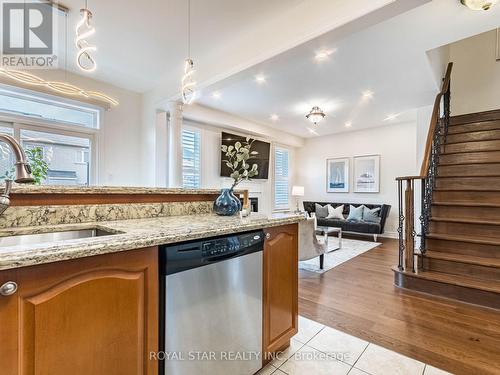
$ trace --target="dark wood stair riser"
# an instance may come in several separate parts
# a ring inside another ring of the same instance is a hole
[[[479,239],[486,237],[486,239],[491,239],[500,240],[500,225],[488,225],[484,224],[464,223],[445,222],[431,221],[430,229],[430,233],[451,235],[455,234],[469,237]]]
[[[450,117],[450,125],[454,126],[455,125],[471,123],[500,120],[500,110],[491,110],[489,111],[480,112],[474,113],[466,114],[455,116]]]
[[[448,134],[466,133],[471,132],[484,131],[500,129],[500,122],[498,119],[497,121],[493,121],[479,122],[467,124],[458,125],[450,126],[448,132]]]
[[[500,309],[500,294],[492,292],[445,283],[423,279],[405,273],[395,272],[395,285],[402,288],[413,290],[447,298],[454,299],[469,303],[493,308]]]
[[[457,275],[462,275],[487,280],[500,280],[500,268],[484,266],[475,264],[463,263],[450,260],[437,259],[428,257],[424,257],[423,262],[424,269],[439,272]]]
[[[433,194],[433,201],[459,202],[465,202],[488,203],[500,203],[500,191],[445,191],[435,190]]]
[[[436,184],[436,189],[455,190],[464,191],[464,190],[487,191],[500,191],[500,177],[451,177],[447,178],[438,178]]]
[[[432,216],[440,218],[452,218],[461,219],[492,220],[500,222],[500,207],[479,207],[457,206],[432,205]]]
[[[454,153],[474,152],[489,151],[500,151],[500,140],[491,140],[489,141],[483,141],[473,142],[459,143],[445,144],[442,148],[442,152],[449,154]]]
[[[452,134],[448,134],[446,138],[446,144],[459,143],[481,141],[496,140],[500,139],[500,129],[498,130],[490,130],[473,132],[465,133]]]
[[[496,164],[492,163],[493,164],[476,164],[448,165],[438,166],[438,176],[443,177],[454,176],[458,177],[475,176],[500,176],[500,163]]]
[[[489,163],[500,163],[500,151],[489,151],[487,152],[472,152],[468,153],[448,154],[444,154],[440,155],[439,161],[439,165],[460,164],[466,164]]]
[[[500,259],[500,246],[493,245],[479,244],[466,242],[445,240],[439,239],[427,238],[426,245],[427,249],[432,249],[432,251],[439,252],[455,254],[460,254],[480,257],[487,258]]]

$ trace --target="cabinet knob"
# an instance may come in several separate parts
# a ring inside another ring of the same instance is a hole
[[[270,233],[266,233],[265,237],[268,241],[271,237],[271,234]]]
[[[18,287],[17,283],[12,281],[9,281],[5,283],[0,287],[0,295],[5,296],[10,296],[17,292]]]

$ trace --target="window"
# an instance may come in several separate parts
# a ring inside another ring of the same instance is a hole
[[[51,99],[48,99],[44,96],[37,94],[29,94],[24,92],[20,92],[0,88],[0,113],[8,115],[14,115],[36,119],[40,119],[53,122],[90,128],[99,128],[99,119],[100,111],[98,108],[88,105],[77,105]]]
[[[284,210],[289,208],[289,150],[282,148],[275,148],[274,155],[275,166],[274,171],[274,210]]]
[[[26,90],[6,89],[0,87],[0,119],[0,133],[8,134],[14,137],[25,150],[40,148],[44,159],[49,167],[46,179],[42,184],[55,185],[89,185],[95,182],[95,171],[96,157],[95,146],[99,132],[98,129],[101,110],[85,104],[79,105],[75,102],[66,101],[57,98],[51,99],[46,95]],[[0,142],[0,179],[14,178],[14,157],[10,148],[7,144]]]
[[[200,159],[200,131],[188,129],[182,129],[182,153],[183,157],[182,162],[182,172],[183,188],[200,188],[201,184]]]
[[[86,138],[21,129],[21,141],[24,149],[29,149],[37,147],[42,148],[44,160],[49,164],[48,176],[44,183],[50,185],[90,185],[90,160],[82,160],[82,154],[89,154],[91,146],[90,140]]]

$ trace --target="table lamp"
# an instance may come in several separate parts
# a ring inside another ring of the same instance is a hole
[[[301,212],[299,208],[299,199],[298,197],[303,197],[304,195],[304,187],[302,186],[293,186],[292,189],[292,195],[293,197],[297,197],[296,199],[296,213],[300,213]]]

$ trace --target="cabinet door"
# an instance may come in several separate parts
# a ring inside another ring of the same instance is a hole
[[[265,353],[274,352],[288,346],[291,338],[297,333],[298,315],[298,224],[290,225],[265,229],[266,239],[264,250],[264,286],[263,349]]]
[[[5,337],[9,355],[18,352],[14,358],[5,359],[3,351],[1,361],[6,363],[9,375],[118,375],[157,374],[157,363],[149,360],[149,351],[158,351],[158,271],[157,248],[149,248],[17,269],[15,277],[19,287],[17,293],[9,297],[0,297],[0,320],[8,319],[10,326],[2,325],[0,337]],[[9,305],[17,305],[16,311]]]

